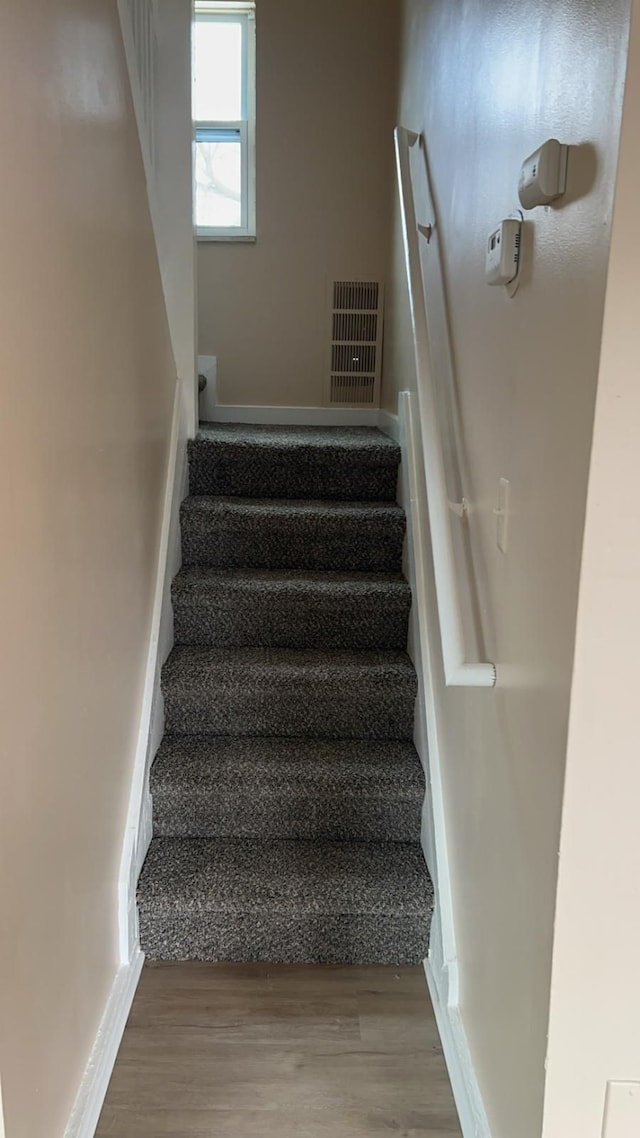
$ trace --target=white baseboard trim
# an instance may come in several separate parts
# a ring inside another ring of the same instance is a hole
[[[400,446],[402,455],[399,500],[407,517],[407,535],[404,567],[412,592],[408,647],[418,678],[414,741],[425,771],[427,790],[423,820],[423,848],[435,889],[438,912],[432,931],[439,930],[443,939],[439,949],[453,976],[456,968],[456,951],[443,788],[441,772],[443,746],[435,678],[443,668],[437,657],[437,607],[435,601],[430,546],[430,532],[424,481],[419,475],[422,460],[413,415],[413,395],[401,391],[399,399]]]
[[[137,948],[128,964],[121,966],[115,976],[86,1069],[65,1132],[65,1138],[93,1138],[107,1090],[144,961],[144,954]]]
[[[458,1114],[463,1138],[491,1138],[491,1133],[475,1072],[459,1008],[448,1004],[441,988],[437,971],[431,956],[424,963],[426,977]]]
[[[145,785],[140,812],[140,817],[135,852],[135,879],[137,884],[152,840],[153,821],[152,812],[152,798],[147,785]],[[150,745],[148,750],[150,758],[154,758],[158,748]]]
[[[237,406],[212,403],[211,398],[205,399],[206,391],[201,398],[201,418],[205,421],[224,423],[237,423],[263,425],[358,426],[377,427],[396,441],[400,441],[401,428],[398,416],[382,409],[362,408],[273,406]],[[199,357],[199,361],[211,361],[215,357]]]
[[[399,399],[398,438],[402,453],[399,500],[407,515],[407,538],[405,556],[405,571],[411,586],[412,598],[408,646],[418,677],[414,742],[424,768],[427,788],[422,821],[422,846],[434,885],[435,905],[431,929],[429,957],[425,964],[425,970],[464,1138],[490,1138],[490,1133],[459,1009],[459,978],[442,770],[446,755],[437,693],[445,685],[438,651],[437,606],[435,597],[431,559],[430,534],[424,477],[420,476],[422,460],[419,433],[415,430],[414,395],[401,391]]]
[[[401,426],[399,417],[381,408],[378,412],[378,420],[377,425],[381,431],[388,435],[399,444],[401,439]]]
[[[379,409],[277,406],[237,406],[217,404],[212,411],[213,417],[210,421],[222,423],[232,423],[278,425],[342,426],[378,426]]]
[[[170,593],[171,581],[180,564],[180,541],[179,518],[180,504],[186,493],[187,472],[186,439],[187,412],[183,398],[183,385],[176,383],[153,603],[151,625],[139,725],[118,881],[118,905],[120,960],[123,967],[132,958],[138,943],[136,892],[138,877],[151,840],[151,800],[148,790],[149,770],[164,731],[164,713],[160,682],[160,670],[173,645],[173,624]]]

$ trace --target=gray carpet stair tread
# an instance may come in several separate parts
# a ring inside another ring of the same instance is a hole
[[[402,547],[405,530],[405,514],[396,504],[385,502],[345,502],[333,501],[190,496],[182,503],[181,516],[183,565],[195,566],[280,569],[349,570],[372,572],[399,572],[402,564]]]
[[[389,595],[410,596],[410,590],[405,578],[399,573],[380,573],[348,571],[266,570],[225,570],[198,567],[180,570],[173,583],[173,593],[191,592],[206,601],[212,590],[228,590],[233,592],[256,591],[269,591],[275,595],[284,594],[319,597],[353,592],[382,600]]]
[[[244,676],[250,671],[257,680],[269,680],[275,669],[293,682],[309,675],[312,683],[334,674],[365,674],[373,680],[399,678],[413,680],[415,676],[413,664],[405,651],[371,651],[367,652],[271,649],[258,647],[243,649],[219,649],[208,647],[177,646],[171,653],[163,671],[168,682],[173,675],[191,673],[196,679],[204,674],[230,680],[237,674]]]
[[[189,443],[190,489],[191,494],[228,494],[252,496],[293,497],[328,496],[345,499],[374,498],[394,500],[400,451],[395,442],[375,428],[353,427],[334,428],[203,423],[196,439]]]
[[[406,653],[395,651],[366,651],[360,652],[256,648],[224,649],[196,646],[176,646],[163,669],[162,682],[167,730],[172,733],[302,737],[411,739],[413,727],[413,707],[418,686],[413,666]]]
[[[411,596],[408,584],[400,574],[287,570],[214,569],[197,567],[182,569],[172,584],[175,640],[182,644],[217,644],[221,646],[266,646],[363,649],[405,647]]]
[[[415,843],[332,843],[276,841],[262,843],[233,839],[191,839],[155,838],[151,845],[140,882],[145,907],[157,906],[175,911],[216,912],[250,911],[257,914],[266,910],[289,915],[301,911],[331,914],[337,912],[383,914],[402,912],[426,915],[432,897],[421,847]]]
[[[294,451],[299,458],[304,458],[315,452],[324,453],[343,450],[366,453],[382,462],[397,463],[400,457],[400,450],[398,444],[378,428],[361,426],[331,426],[223,423],[201,421],[196,439],[221,444],[235,445],[242,448],[260,447],[284,451]]]
[[[139,912],[142,949],[152,958],[176,959],[322,961],[398,963],[416,963],[427,953],[429,924],[433,903],[432,888],[420,845],[405,843],[263,841],[219,839],[153,838],[139,884]]]
[[[151,771],[155,834],[173,836],[255,836],[277,838],[307,838],[419,841],[425,776],[413,744],[400,742],[286,739],[240,739],[205,736],[165,736]]]

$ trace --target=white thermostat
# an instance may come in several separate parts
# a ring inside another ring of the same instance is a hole
[[[502,221],[499,225],[489,236],[487,240],[485,272],[487,283],[491,285],[507,285],[513,282],[518,274],[520,259],[521,222],[520,218],[509,218]]]
[[[539,148],[525,159],[522,165],[518,187],[518,194],[521,205],[528,210],[539,206],[548,204],[566,192],[568,148],[556,139],[549,139]]]

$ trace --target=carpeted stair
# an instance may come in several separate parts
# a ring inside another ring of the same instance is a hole
[[[205,425],[189,447],[190,493],[181,511],[183,566],[172,587],[176,644],[162,672],[166,733],[151,771],[155,833],[138,887],[141,945],[152,959],[182,959],[409,963],[426,956],[433,895],[419,841],[424,778],[412,741],[416,675],[405,651],[411,594],[401,572],[405,518],[395,501],[399,456],[397,445],[377,430]]]

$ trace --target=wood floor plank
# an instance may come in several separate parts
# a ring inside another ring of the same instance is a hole
[[[361,1138],[392,1134],[406,1138],[459,1138],[460,1132],[422,969],[365,967],[186,964],[146,966],[122,1043],[96,1138],[200,1138],[214,1134],[220,1138],[330,1138]]]
[[[387,1050],[391,1048],[397,1051],[431,1050],[442,1056],[440,1040],[435,1019],[430,1004],[425,1002],[423,992],[418,999],[415,993],[358,992],[356,1002],[360,1034],[363,1045],[370,1050]]]
[[[226,992],[208,993],[201,999],[195,990],[184,994],[171,994],[160,1007],[155,1000],[152,1006],[140,1003],[129,1023],[130,1030],[145,1031],[155,1028],[203,1028],[223,1043],[303,1044],[306,1039],[331,1041],[339,1037],[350,1042],[360,1041],[360,1022],[355,998],[337,995],[332,998],[312,995],[285,997],[280,993],[250,993]]]
[[[192,1138],[298,1138],[458,1138],[457,1122],[451,1127],[444,1118],[442,1126],[433,1126],[426,1113],[404,1111],[391,1115],[385,1112],[325,1112],[312,1114],[304,1111],[253,1112],[248,1110],[222,1112],[189,1110],[144,1112],[105,1107],[98,1134],[102,1138]]]
[[[418,1092],[426,1079],[430,1082],[429,1100],[438,1104],[448,1100],[449,1090],[445,1080],[440,1080],[441,1057],[430,1050],[403,1052],[344,1048],[331,1043],[306,1044],[305,1048],[250,1045],[240,1049],[218,1041],[204,1028],[156,1030],[152,1036],[133,1030],[123,1044],[122,1056],[113,1077],[110,1095],[113,1105],[126,1105],[134,1093],[140,1106],[171,1108],[177,1095],[188,1105],[202,1109],[236,1109],[241,1106],[271,1110],[287,1104],[319,1108],[329,1104],[343,1109],[360,1108],[380,1096],[389,1104],[403,1102],[406,1094]]]
[[[268,964],[263,963],[231,964],[194,961],[152,962],[146,962],[136,999],[153,994],[180,991],[193,987],[199,991],[228,991],[233,988],[240,992],[247,992],[253,989],[293,992],[301,987],[306,993],[323,991],[333,993],[346,989],[353,993],[361,991],[414,993],[417,998],[423,998],[425,993],[424,973],[422,967],[378,965],[361,966],[321,964]]]

